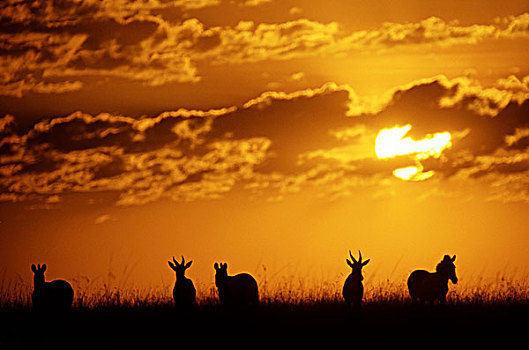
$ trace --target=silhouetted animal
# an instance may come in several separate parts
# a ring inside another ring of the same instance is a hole
[[[445,255],[442,261],[437,265],[435,273],[431,273],[424,270],[415,270],[410,275],[407,282],[410,295],[413,301],[433,302],[437,300],[444,304],[446,301],[446,297],[448,290],[448,282],[449,278],[455,285],[458,280],[456,276],[454,262],[456,257],[455,254],[452,258],[448,255]]]
[[[352,255],[350,250],[349,252],[350,256],[353,262],[348,259],[346,259],[347,264],[352,268],[352,272],[347,278],[344,284],[343,291],[343,297],[346,303],[356,307],[360,307],[362,302],[363,294],[364,290],[362,282],[363,280],[362,271],[362,267],[366,265],[370,260],[370,259],[363,262],[361,253],[359,250],[359,258],[358,262]]]
[[[191,265],[193,261],[189,261],[186,265],[183,255],[182,260],[179,264],[173,256],[174,265],[171,261],[168,261],[169,265],[176,273],[176,281],[173,290],[173,294],[174,300],[176,305],[182,307],[190,306],[194,304],[196,295],[196,290],[192,281],[185,277],[185,272]]]
[[[220,301],[222,305],[229,306],[249,306],[259,304],[258,287],[256,280],[249,273],[243,273],[232,276],[228,276],[226,263],[219,264],[215,262],[214,267],[216,271],[215,279],[215,283],[217,287]]]
[[[65,311],[71,309],[74,295],[74,292],[70,284],[64,280],[54,280],[50,282],[45,282],[44,272],[46,271],[46,264],[35,266],[34,264],[30,267],[34,274],[34,290],[32,294],[32,305],[34,310],[43,311]]]

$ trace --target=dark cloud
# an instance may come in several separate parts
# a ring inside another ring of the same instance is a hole
[[[379,129],[412,124],[411,137],[419,141],[429,134],[448,131],[452,134],[452,147],[444,151],[440,157],[421,160],[424,171],[434,171],[437,178],[453,178],[497,184],[501,176],[528,176],[527,139],[529,127],[529,98],[523,84],[509,87],[503,81],[492,87],[482,87],[477,82],[459,78],[450,80],[440,77],[420,80],[394,89],[383,97],[360,98],[348,86],[329,83],[319,88],[296,91],[291,93],[267,92],[240,106],[206,111],[184,109],[166,112],[154,117],[134,118],[110,114],[91,115],[79,112],[37,123],[27,133],[17,134],[14,128],[14,118],[6,115],[0,122],[2,137],[0,144],[0,188],[5,200],[40,197],[61,196],[67,193],[112,191],[120,194],[118,205],[140,204],[163,198],[182,200],[216,198],[240,185],[250,191],[275,198],[316,185],[321,195],[340,196],[354,192],[354,188],[395,181],[392,174],[394,169],[414,165],[418,162],[412,154],[383,160],[376,158],[373,149]],[[492,117],[489,109],[475,108],[494,98],[499,98]]]

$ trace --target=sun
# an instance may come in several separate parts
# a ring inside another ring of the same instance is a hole
[[[419,161],[432,157],[439,158],[445,149],[451,147],[451,134],[448,132],[441,132],[433,134],[428,134],[424,139],[418,140],[414,140],[410,137],[404,137],[411,129],[412,125],[408,124],[404,126],[397,126],[390,128],[380,130],[376,138],[375,145],[375,152],[378,158],[382,159],[393,158],[398,156],[411,155],[415,159],[416,165],[397,169],[393,171],[394,176],[403,180],[414,181],[421,181],[429,178],[435,175],[433,171],[423,172],[423,168]]]
[[[423,167],[419,163],[418,166],[411,166],[397,169],[393,171],[393,175],[398,178],[403,180],[414,181],[420,181],[425,180],[433,176],[435,172],[431,171],[423,172]]]

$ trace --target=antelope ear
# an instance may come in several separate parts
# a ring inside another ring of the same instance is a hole
[[[33,265],[32,263],[31,268],[32,272],[37,273],[37,269],[34,263]]]
[[[215,270],[219,271],[217,270],[219,270],[219,266],[217,262],[215,262],[214,266]]]
[[[368,259],[362,263],[362,266],[364,266],[371,260],[369,259]]]
[[[185,266],[186,269],[190,267],[193,261],[189,261]]]
[[[455,261],[456,257],[456,255],[455,255],[451,258],[452,262]]]
[[[176,266],[170,261],[168,261],[168,263],[171,269],[175,270],[176,272]]]
[[[353,265],[349,259],[346,259],[347,264],[352,268],[353,268]]]
[[[222,266],[222,268],[227,269],[227,263],[223,263]]]
[[[45,272],[47,267],[45,263],[44,265],[43,263],[41,271],[44,272]]]

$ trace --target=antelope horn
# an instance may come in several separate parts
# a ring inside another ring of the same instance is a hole
[[[349,249],[349,253],[351,258],[354,263],[357,263],[356,259],[353,257],[351,252]]]
[[[173,257],[173,262],[176,263],[174,264],[178,266],[179,265],[174,256]]]
[[[362,263],[362,256],[360,250],[359,251],[359,263]]]

